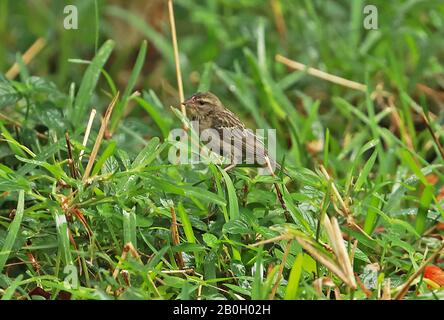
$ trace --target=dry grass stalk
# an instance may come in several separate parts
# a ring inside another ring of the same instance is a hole
[[[306,66],[306,65],[287,58],[279,54],[275,56],[276,61],[280,62],[293,69],[306,72],[311,75],[343,86],[364,92],[368,91],[367,90],[367,86],[363,84],[356,82],[334,75],[325,72],[311,67]]]
[[[83,141],[82,143],[83,147],[86,147],[87,143],[90,133],[91,129],[96,113],[96,109],[92,109],[90,115],[86,129]],[[84,153],[84,150],[81,150],[79,157],[79,161],[81,161]]]
[[[176,70],[177,82],[179,93],[179,97],[181,103],[185,100],[183,88],[182,78],[180,66],[180,62],[176,30],[174,12],[173,0],[168,0],[168,6],[170,26],[171,26],[172,40]],[[184,105],[180,104],[181,111],[185,117],[186,115],[186,110]],[[187,129],[185,123],[183,128]]]
[[[72,149],[68,132],[65,133],[65,138],[67,146],[68,156],[68,164],[70,171],[71,177],[75,179],[77,179],[77,171],[75,167],[75,163],[73,157]]]
[[[391,118],[398,130],[401,136],[410,150],[414,151],[414,148],[412,139],[406,127],[406,125],[402,119],[395,104],[395,99],[393,95],[389,94],[387,99],[388,105],[388,107],[392,110],[391,117]]]
[[[330,220],[327,214],[324,219],[324,226],[327,233],[334,252],[338,260],[340,267],[344,274],[348,279],[349,286],[355,289],[356,287],[353,271],[349,255],[348,255],[342,236],[337,219],[333,217],[330,222]]]
[[[276,183],[274,183],[275,188],[276,190],[277,196],[287,218],[291,215],[290,214],[283,198],[283,196],[278,184]],[[272,167],[271,164],[270,160],[268,156],[265,156],[265,159],[268,169],[274,178],[276,176]]]
[[[42,50],[46,43],[45,39],[43,38],[38,38],[28,49],[23,55],[22,58],[25,65],[26,65]],[[17,62],[16,61],[6,73],[5,76],[8,80],[11,80],[15,78],[19,73],[19,66]]]
[[[203,287],[201,283],[198,288],[197,296],[197,300],[201,300],[202,298],[202,287]],[[203,276],[202,274],[201,279],[203,282]]]
[[[274,19],[276,26],[276,28],[280,36],[282,42],[285,44],[285,40],[287,39],[287,29],[285,21],[282,10],[282,6],[280,0],[270,0],[271,8],[273,13]]]
[[[438,103],[444,101],[444,92],[433,89],[421,83],[417,83],[419,84],[416,84],[416,88],[427,95],[431,96],[434,100],[438,102]]]
[[[387,278],[385,282],[384,281],[383,293],[381,299],[382,300],[391,300],[391,283],[390,278]]]
[[[328,269],[332,272],[345,283],[352,288],[353,284],[349,282],[348,276],[346,276],[342,270],[328,257],[327,257],[322,253],[320,252],[315,248],[306,240],[300,237],[295,237],[296,239],[303,248],[316,260],[322,264]]]
[[[147,277],[153,287],[155,291],[159,298],[160,296],[161,298],[161,295],[156,286],[154,282],[151,278],[150,274],[149,273]]]
[[[320,165],[320,169],[323,174],[326,178],[328,180],[331,182],[331,186],[334,194],[339,202],[342,208],[342,211],[339,211],[338,213],[343,216],[348,217],[350,213],[350,211],[342,198],[336,186],[332,180],[330,176],[323,165]]]
[[[278,272],[275,284],[274,284],[271,292],[269,296],[269,300],[273,300],[280,283],[283,271],[291,246],[292,240],[289,240],[287,243],[281,262]]]
[[[439,249],[434,253],[426,260],[422,263],[420,267],[413,273],[403,285],[399,287],[399,291],[397,295],[395,296],[395,300],[402,300],[407,292],[410,286],[413,282],[423,271],[426,266],[430,263],[439,255],[443,252],[444,248],[444,241],[443,241]]]
[[[352,266],[352,270],[354,266],[354,259],[358,243],[358,241],[356,238],[353,242],[353,246],[350,254],[350,262]]]
[[[252,245],[252,247],[258,246],[267,243],[284,240],[285,239],[291,241],[291,239],[296,239],[303,248],[316,260],[323,265],[339,278],[348,286],[352,289],[356,289],[356,285],[351,260],[347,252],[337,220],[333,217],[331,222],[327,215],[326,217],[325,215],[324,224],[331,246],[331,250],[336,257],[337,262],[333,260],[328,256],[316,249],[309,239],[289,232],[285,232],[277,237],[259,242]],[[283,258],[283,263],[285,263]]]
[[[172,219],[171,228],[171,233],[173,245],[176,246],[180,244],[180,239],[178,230],[177,217],[174,207],[172,205],[171,210],[171,215]],[[179,268],[180,269],[184,269],[184,262],[181,251],[175,253],[176,263],[178,264]]]
[[[355,228],[370,240],[374,239],[369,235],[357,224],[355,222],[351,213],[351,211],[346,203],[342,198],[334,182],[326,170],[323,165],[320,165],[320,169],[322,173],[329,182],[331,183],[331,187],[333,191],[335,197],[339,203],[341,207],[341,209],[337,208],[332,198],[332,203],[334,207],[336,212],[340,215],[346,217],[347,221],[347,223]]]
[[[425,124],[437,147],[442,158],[443,160],[444,158],[444,149],[442,145],[439,140],[439,138],[431,126],[429,121],[427,117],[424,112],[421,112],[420,114]]]
[[[313,283],[314,288],[319,297],[320,296],[324,296],[323,293],[323,287],[326,286],[327,288],[326,297],[330,297],[331,289],[333,288],[336,300],[342,300],[341,296],[340,295],[340,290],[332,280],[331,278],[327,277],[323,277],[316,279]]]
[[[115,105],[117,101],[119,96],[119,92],[118,91],[116,95],[113,99],[109,105],[102,120],[101,126],[98,134],[85,171],[82,181],[86,183],[88,179],[98,152],[105,132],[112,112]]]
[[[112,276],[115,280],[116,279],[119,273],[122,266],[123,260],[124,262],[127,258],[129,252],[132,256],[138,260],[140,260],[140,256],[137,251],[134,247],[130,241],[129,243],[125,244],[122,253],[121,258],[113,272]],[[111,285],[108,285],[106,291],[109,295],[111,292]]]
[[[192,268],[185,268],[187,269],[179,270],[162,270],[161,272],[165,274],[194,274],[194,269]]]
[[[278,241],[291,239],[293,237],[290,235],[286,234],[282,234],[282,235],[269,239],[258,242],[251,245],[251,247],[261,246],[262,245]]]
[[[333,261],[315,248],[306,240],[300,237],[295,236],[297,240],[306,251],[315,259],[326,267],[343,281],[348,286],[353,289],[356,289],[356,284],[350,258],[347,252],[337,220],[334,218],[330,221],[329,217],[325,215],[324,224],[325,229],[334,253],[337,259],[337,263]]]
[[[357,273],[355,273],[355,278],[357,283],[368,299],[369,298],[372,296],[372,291],[365,287],[364,283],[362,282]]]

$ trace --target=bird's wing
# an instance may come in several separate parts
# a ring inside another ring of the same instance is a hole
[[[245,128],[245,126],[229,109],[224,109],[219,116],[213,119],[213,127],[218,131],[222,141],[221,146],[223,150],[228,150],[225,148],[230,148],[232,150],[231,155],[236,163],[242,162],[242,157],[247,164],[257,164],[263,166],[267,166],[266,157],[269,159],[270,163],[273,168],[280,168],[279,164],[272,158],[270,156],[264,144],[263,137],[254,134],[254,132],[250,129]]]
[[[221,128],[245,128],[245,126],[241,120],[233,113],[229,110],[227,109],[223,109],[215,114],[215,116],[213,120],[213,125],[216,129]]]
[[[236,163],[242,162],[242,158],[247,164],[255,164],[265,165],[265,155],[267,155],[267,151],[261,138],[253,133],[252,129],[246,129],[244,125],[234,114],[227,110],[225,110],[221,116],[214,119],[213,126],[219,133],[222,140],[222,150],[231,150],[231,155]]]

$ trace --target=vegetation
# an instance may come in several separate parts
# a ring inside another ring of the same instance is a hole
[[[278,158],[289,175],[259,176],[257,168],[239,167],[226,172],[217,164],[184,165],[168,162],[169,132],[187,122],[179,111],[174,51],[166,1],[74,1],[79,13],[78,29],[66,30],[64,25],[66,1],[0,1],[0,245],[0,296],[4,299],[320,299],[443,299],[437,280],[424,277],[423,268],[431,264],[443,268],[444,176],[443,166],[444,4],[431,0],[372,0],[378,11],[378,29],[368,30],[363,27],[365,0],[322,1],[245,0],[177,1],[173,4],[185,96],[210,89],[251,128],[276,128]],[[297,71],[287,58],[316,69]],[[98,109],[87,136],[88,121],[93,108]],[[333,75],[343,78],[338,84]]]

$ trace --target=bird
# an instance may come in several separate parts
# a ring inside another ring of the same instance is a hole
[[[248,161],[254,161],[247,164],[255,164],[264,167],[271,167],[272,173],[275,168],[280,169],[280,166],[269,153],[262,140],[249,129],[245,125],[236,115],[226,107],[216,95],[210,92],[197,92],[189,98],[182,102],[193,124],[198,124],[198,132],[200,136],[208,129],[212,129],[219,141],[219,148],[216,148],[219,154],[223,156],[228,156],[230,164],[224,169],[227,171],[239,164]]]

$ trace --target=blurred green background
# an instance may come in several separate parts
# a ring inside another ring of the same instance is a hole
[[[352,1],[211,0],[207,1],[175,1],[175,12],[185,95],[188,96],[196,92],[207,62],[217,66],[211,73],[211,89],[251,127],[276,127],[281,138],[285,139],[285,125],[277,119],[281,110],[269,96],[270,87],[260,79],[261,73],[267,73],[288,95],[288,101],[297,109],[300,116],[310,113],[314,100],[319,100],[321,114],[328,123],[314,124],[312,140],[317,140],[328,126],[333,135],[340,134],[351,122],[352,118],[344,119],[332,106],[331,97],[340,96],[353,103],[363,102],[363,94],[300,73],[292,73],[283,65],[275,61],[275,55],[279,54],[339,76],[362,83],[369,82],[371,89],[380,84],[389,92],[405,91],[417,95],[422,93],[415,88],[418,82],[439,90],[443,85],[443,67],[440,63],[444,54],[443,29],[443,4],[438,1]],[[14,1],[2,0],[0,6],[0,70],[6,71],[16,60],[16,52],[25,52],[38,37],[46,38],[47,44],[29,66],[29,73],[52,80],[62,91],[67,92],[71,82],[79,84],[86,65],[71,63],[70,59],[90,60],[105,39],[115,39],[116,47],[104,68],[122,91],[126,85],[142,40],[148,40],[147,56],[135,88],[141,91],[152,89],[165,105],[178,105],[178,96],[166,1]],[[363,9],[368,3],[378,7],[378,30],[363,29]],[[63,26],[64,8],[68,3],[78,6],[78,30],[65,30]],[[138,122],[143,111],[136,108],[128,119],[129,124],[149,135],[158,135],[145,122]],[[102,109],[104,93],[97,90],[90,104]],[[440,110],[440,100],[429,99],[431,110]],[[101,77],[99,88],[104,88],[105,79]]]
[[[331,96],[340,96],[353,103],[363,101],[361,94],[301,73],[292,73],[283,65],[275,61],[276,53],[339,76],[362,83],[368,82],[371,87],[381,84],[390,92],[404,91],[420,94],[416,88],[418,82],[439,90],[443,84],[441,61],[444,53],[443,30],[443,5],[438,1],[351,1],[211,0],[206,1],[175,1],[175,12],[185,92],[186,97],[195,92],[204,72],[206,63],[211,63],[218,67],[211,74],[211,89],[250,126],[275,127],[284,136],[280,128],[283,124],[269,114],[279,112],[267,93],[271,88],[261,81],[258,74],[265,71],[287,93],[291,104],[303,115],[310,112],[312,100],[320,100],[320,111],[328,122],[323,124],[334,134],[340,134],[350,121],[336,117],[337,111],[332,106]],[[14,1],[2,0],[0,6],[0,70],[6,71],[16,60],[16,52],[25,52],[38,37],[46,38],[47,44],[29,66],[30,73],[52,80],[62,91],[67,92],[72,81],[78,85],[87,66],[71,63],[70,59],[90,60],[105,39],[115,39],[116,47],[104,68],[122,91],[126,85],[142,40],[148,40],[148,54],[134,89],[143,90],[153,89],[165,105],[177,106],[178,98],[166,1]],[[368,3],[378,7],[378,30],[363,29],[363,9]],[[64,8],[68,3],[78,6],[78,30],[65,30],[63,26]],[[103,109],[103,92],[96,91],[90,104]],[[431,110],[439,110],[441,106],[431,99]],[[137,118],[144,112],[138,109],[130,113]],[[105,88],[103,76],[98,88]],[[140,123],[130,121],[131,125],[140,127]],[[157,134],[145,126],[151,136]],[[249,56],[255,56],[255,62],[251,63]],[[325,128],[313,128],[322,132]]]

